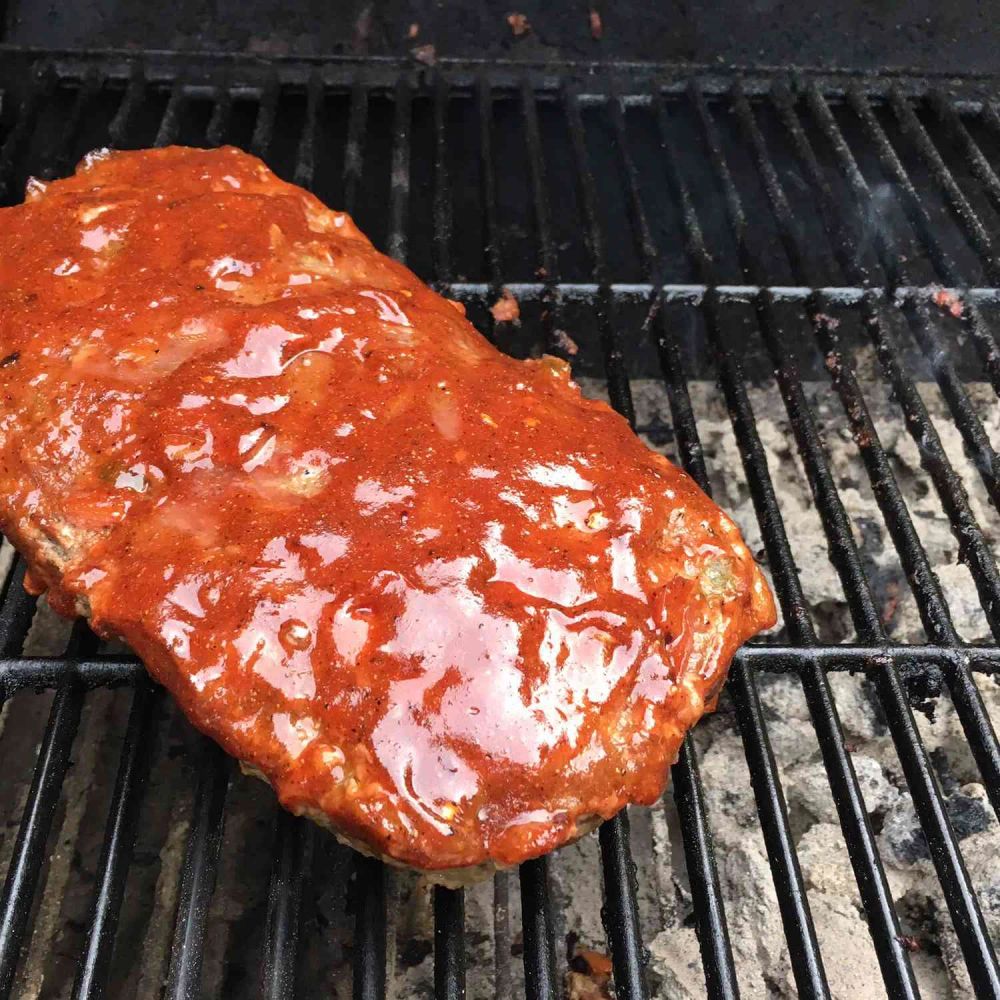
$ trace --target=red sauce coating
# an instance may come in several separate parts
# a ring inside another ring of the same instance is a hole
[[[490,346],[451,304],[375,249],[351,222],[238,150],[167,149],[91,156],[71,179],[29,186],[26,204],[0,211],[0,485],[5,498],[0,521],[60,610],[86,609],[98,630],[127,640],[196,725],[270,780],[286,808],[309,814],[393,860],[429,869],[521,861],[574,838],[585,820],[659,797],[684,732],[714,699],[736,646],[774,620],[773,599],[733,523],[680,471],[644,446],[605,404],[582,399],[562,361],[513,361]]]

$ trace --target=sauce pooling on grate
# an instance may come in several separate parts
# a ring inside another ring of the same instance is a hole
[[[581,398],[565,364],[552,358],[521,362],[500,354],[464,319],[464,312],[377,251],[351,222],[237,150],[169,149],[92,156],[69,180],[30,185],[26,205],[1,211],[0,244],[3,526],[32,564],[35,583],[67,614],[83,607],[99,630],[125,638],[198,726],[271,782],[285,805],[396,861],[433,869],[521,861],[574,838],[593,820],[660,795],[683,734],[716,695],[735,647],[775,619],[772,599],[734,525],[684,474],[644,446],[605,404]]]

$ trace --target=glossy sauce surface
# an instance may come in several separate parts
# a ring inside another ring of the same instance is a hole
[[[87,608],[97,629],[126,638],[198,726],[270,780],[287,808],[308,813],[392,859],[430,869],[521,861],[575,837],[581,822],[660,795],[683,733],[717,691],[734,648],[775,619],[771,597],[735,527],[681,472],[643,446],[607,405],[582,399],[561,361],[512,361],[489,345],[451,304],[373,248],[348,218],[274,177],[259,161],[238,151],[169,149],[92,157],[67,181],[30,186],[26,205],[0,211],[0,452],[4,529],[32,562],[35,580],[61,609]]]

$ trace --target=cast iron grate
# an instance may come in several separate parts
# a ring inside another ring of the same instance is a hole
[[[909,955],[826,672],[865,671],[877,692],[976,992],[1000,997],[998,961],[910,703],[922,699],[951,698],[995,811],[1000,810],[1000,749],[977,684],[994,683],[1000,664],[1000,579],[991,545],[915,384],[935,380],[989,500],[1000,502],[1000,462],[967,385],[979,380],[1000,394],[1000,263],[992,235],[1000,230],[1000,93],[992,80],[714,73],[643,67],[503,67],[443,63],[431,70],[389,63],[318,63],[81,56],[54,59],[12,50],[0,53],[0,188],[5,203],[18,201],[27,175],[59,176],[92,147],[232,143],[260,154],[283,175],[353,213],[375,242],[466,303],[480,328],[515,355],[544,351],[569,357],[578,376],[602,379],[612,404],[635,423],[632,380],[654,377],[666,388],[673,453],[705,488],[710,486],[689,387],[691,379],[715,378],[723,394],[783,615],[783,630],[747,647],[735,660],[728,689],[738,719],[797,988],[806,996],[830,995],[757,685],[762,670],[797,674],[811,715],[887,992],[894,997],[918,995]],[[88,630],[78,626],[62,657],[20,656],[34,610],[15,563],[0,605],[0,696],[47,688],[56,690],[0,900],[0,998],[10,995],[30,932],[38,884],[84,705],[98,687],[127,684],[133,692],[72,994],[80,998],[105,995],[147,776],[158,696],[132,658],[101,654]],[[856,341],[870,345],[957,539],[995,641],[972,646],[959,635],[872,417],[854,362]],[[747,387],[758,378],[775,380],[854,625],[850,642],[833,644],[816,632]],[[839,403],[924,624],[925,644],[893,642],[829,462],[804,380],[825,379]],[[207,746],[199,762],[163,996],[197,997],[229,794],[229,761]],[[672,774],[708,994],[738,996],[737,978],[693,743],[688,740]],[[278,812],[258,987],[266,998],[292,996],[301,954],[300,911],[315,835],[303,822]],[[619,997],[645,997],[644,952],[626,815],[600,828],[605,923]],[[520,867],[525,989],[531,997],[559,996],[559,913],[550,888],[550,861],[544,857]],[[373,1000],[386,994],[388,873],[376,862],[355,860],[353,996]],[[452,999],[466,992],[463,893],[439,889],[434,896],[435,993]],[[507,286],[522,303],[522,327],[493,326],[486,307]],[[496,935],[509,955],[508,878],[495,884]],[[498,959],[495,989],[509,989],[510,975]]]

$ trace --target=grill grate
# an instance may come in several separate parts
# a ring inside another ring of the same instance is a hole
[[[991,235],[1000,220],[1000,119],[993,81],[746,74],[730,78],[690,71],[619,67],[593,74],[575,66],[509,69],[447,63],[428,73],[389,63],[252,63],[159,57],[135,64],[107,56],[48,60],[13,50],[0,54],[0,194],[16,202],[28,173],[57,177],[93,146],[235,142],[265,157],[283,175],[353,213],[376,243],[467,303],[480,328],[511,353],[568,353],[563,329],[572,329],[579,347],[568,355],[580,377],[601,377],[612,404],[643,432],[632,382],[653,377],[665,390],[675,455],[706,490],[712,488],[689,386],[694,379],[718,379],[783,614],[783,630],[741,651],[727,686],[741,733],[796,985],[804,996],[830,995],[820,949],[759,689],[763,673],[792,673],[801,683],[888,994],[918,996],[911,961],[827,672],[866,671],[888,725],[975,991],[1000,997],[997,957],[911,705],[948,691],[995,811],[1000,811],[1000,749],[978,685],[994,683],[1000,669],[1000,576],[988,531],[977,521],[963,480],[916,386],[922,376],[935,381],[987,497],[1000,505],[1000,462],[967,383],[986,380],[1000,394],[1000,264]],[[35,609],[16,563],[0,598],[0,696],[47,687],[56,691],[11,856],[0,906],[0,997],[11,995],[37,904],[35,897],[82,713],[95,688],[126,684],[133,692],[72,996],[99,997],[109,989],[118,923],[151,764],[150,731],[163,706],[133,658],[104,654],[81,626],[61,657],[19,655]],[[871,345],[883,384],[890,388],[975,585],[993,642],[970,644],[958,632],[858,374],[858,343]],[[783,402],[854,629],[850,643],[831,643],[816,630],[748,387],[772,379]],[[163,996],[198,997],[227,811],[231,763],[203,740],[180,877]],[[923,645],[894,642],[825,447],[807,380],[825,380],[838,401],[927,634]],[[711,996],[737,997],[739,988],[694,742],[688,738],[672,775],[707,989]],[[265,998],[292,996],[308,944],[299,933],[319,833],[277,809],[258,981]],[[600,828],[605,923],[619,997],[647,997],[641,914],[626,814]],[[375,862],[358,857],[354,864],[353,992],[358,1000],[384,997],[395,962],[394,877]],[[532,998],[559,996],[564,965],[561,885],[546,858],[524,864],[519,872],[525,990]],[[435,992],[442,999],[465,996],[467,944],[463,893],[437,888],[433,896]],[[510,877],[501,873],[494,885],[495,995],[511,993]],[[519,330],[493,325],[485,308],[506,286],[521,300],[526,322]],[[941,312],[959,300],[960,318]]]

